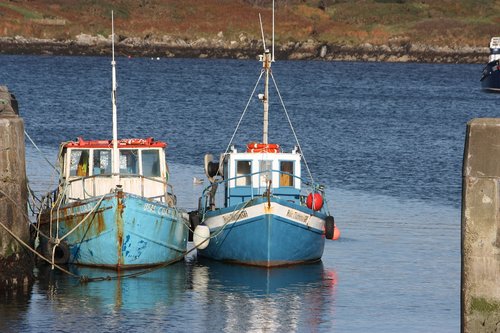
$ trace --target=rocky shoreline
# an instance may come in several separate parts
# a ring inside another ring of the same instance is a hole
[[[407,38],[391,39],[386,45],[374,45],[367,43],[355,46],[341,45],[311,40],[296,42],[287,42],[274,46],[277,59],[302,60],[351,61],[417,62],[426,63],[487,63],[489,52],[488,47],[471,47],[467,46],[459,48],[436,46],[413,43]],[[191,58],[221,58],[244,59],[257,58],[262,51],[262,42],[240,34],[238,40],[226,40],[221,32],[214,38],[200,38],[191,40],[170,36],[157,37],[149,35],[145,38],[120,36],[115,36],[115,50],[118,55],[134,57]],[[111,37],[95,36],[80,34],[73,40],[65,40],[26,38],[21,36],[11,37],[0,37],[0,54],[70,55],[89,55],[94,56],[109,55],[111,51]]]

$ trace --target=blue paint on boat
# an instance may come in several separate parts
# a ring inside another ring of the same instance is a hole
[[[188,227],[183,213],[174,208],[149,201],[141,197],[131,194],[117,192],[106,195],[99,205],[94,216],[79,227],[73,232],[68,234],[64,241],[69,247],[70,255],[68,263],[84,265],[126,268],[156,265],[162,263],[173,262],[183,259],[187,244]],[[99,200],[95,198],[60,208],[59,237],[66,235],[80,220],[73,217],[86,215]],[[161,214],[154,213],[152,209],[144,213],[144,203],[155,206],[154,212],[161,211]],[[57,221],[52,221],[56,225]]]
[[[324,249],[325,239],[324,230],[306,226],[280,214],[262,214],[257,216],[238,220],[220,227],[210,228],[210,234],[215,236],[210,241],[206,248],[197,252],[202,256],[222,261],[234,262],[265,267],[288,265],[320,260]],[[232,206],[220,210],[208,212],[205,221],[238,209]],[[305,210],[298,205],[278,199],[272,197],[271,205],[277,204],[298,210]],[[267,205],[265,198],[255,198],[251,203],[246,205],[244,209],[250,209],[255,206]],[[322,213],[317,212],[313,214],[324,219],[326,215]]]

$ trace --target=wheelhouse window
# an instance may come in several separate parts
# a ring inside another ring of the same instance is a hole
[[[70,176],[74,176],[83,177],[89,175],[89,149],[75,149],[71,150],[70,157]]]
[[[160,171],[160,158],[159,151],[157,150],[142,150],[142,165],[143,175],[149,177],[159,177],[161,176]]]
[[[262,160],[264,161],[259,161],[260,173],[260,186],[263,187],[267,186],[268,180],[272,180],[271,179],[272,161],[268,161]]]
[[[294,176],[293,178],[294,162],[292,161],[281,161],[280,164],[280,187],[283,186],[287,186],[291,187],[294,186]]]
[[[120,149],[120,158],[119,156],[120,164],[120,173],[123,174],[138,174],[138,150],[136,149]]]
[[[106,150],[100,149],[95,149],[93,153],[93,175],[101,175],[105,174],[110,175],[111,173],[111,150],[107,149]]]
[[[236,178],[236,186],[250,186],[251,184],[251,161],[237,161],[236,164],[236,176],[239,178]]]

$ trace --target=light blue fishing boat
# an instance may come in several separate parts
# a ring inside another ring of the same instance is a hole
[[[113,43],[112,78],[113,140],[93,140],[87,141],[80,139],[61,144],[59,156],[60,177],[58,189],[52,194],[44,198],[45,209],[40,213],[40,252],[54,263],[66,263],[122,269],[158,265],[182,260],[186,251],[189,227],[187,213],[176,208],[176,198],[168,181],[169,175],[165,154],[166,143],[149,138],[143,139],[117,139],[116,84],[116,75]]]
[[[284,152],[279,145],[268,142],[269,80],[275,81],[270,70],[274,58],[264,44],[264,53],[261,57],[263,67],[256,88],[260,80],[264,76],[264,94],[258,94],[264,108],[262,143],[250,142],[241,152],[231,144],[246,111],[245,109],[226,150],[216,162],[212,155],[205,155],[205,172],[211,184],[205,189],[201,198],[198,212],[189,214],[193,225],[199,224],[194,231],[194,241],[201,256],[223,261],[267,267],[297,264],[319,260],[323,253],[326,238],[332,239],[334,235],[334,220],[327,207],[323,187],[314,182],[293,129],[296,142],[295,148],[288,152]],[[304,179],[301,174],[303,161],[310,179]],[[280,96],[284,111],[291,127],[288,114]]]

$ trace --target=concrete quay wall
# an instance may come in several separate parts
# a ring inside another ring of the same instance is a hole
[[[462,202],[462,275],[461,295],[462,317],[462,332],[500,332],[500,119],[483,118],[471,120],[467,125],[467,130],[464,154],[463,171]]]

